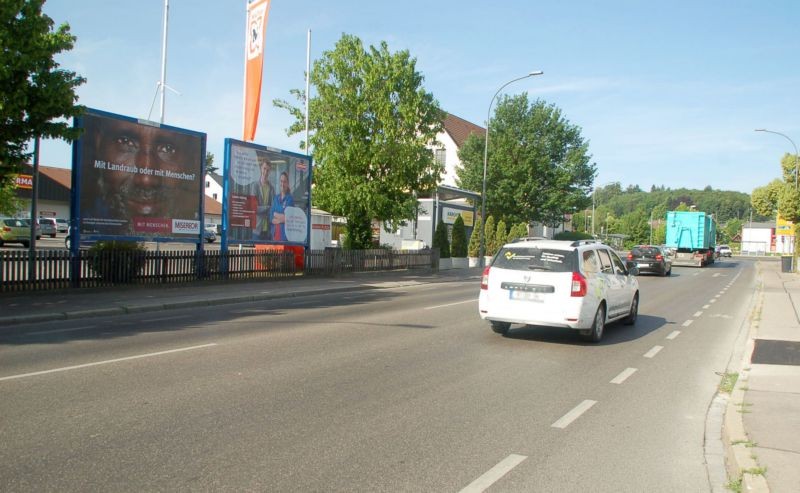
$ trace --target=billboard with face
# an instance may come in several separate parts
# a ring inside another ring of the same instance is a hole
[[[205,134],[93,110],[89,110],[75,123],[84,129],[82,136],[76,143],[73,163],[79,196],[77,216],[81,235],[85,237],[116,237],[139,240],[178,241],[195,241],[200,238],[202,214],[204,159],[206,138]]]
[[[227,242],[307,245],[309,241],[311,164],[311,157],[230,139],[225,140],[225,178],[223,204],[223,227],[227,232]]]

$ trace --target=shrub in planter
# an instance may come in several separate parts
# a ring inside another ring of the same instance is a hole
[[[481,230],[483,226],[483,222],[481,217],[479,216],[475,222],[473,228],[468,247],[468,256],[471,257],[477,258],[479,254],[480,246],[480,238]]]
[[[451,253],[452,257],[456,257],[463,258],[467,257],[467,252],[466,231],[462,217],[459,215],[456,219],[453,225],[452,236]]]
[[[448,236],[447,228],[443,220],[440,220],[436,229],[433,240],[433,248],[439,248],[440,254],[440,259],[448,259],[451,257],[450,246]]]
[[[99,241],[88,250],[90,267],[106,282],[117,283],[129,283],[135,280],[145,263],[146,248],[135,242],[109,241]]]
[[[495,222],[493,216],[488,216],[484,228],[484,249],[485,247],[484,255],[489,257],[493,256],[496,252],[492,250],[494,246],[495,241],[496,227]]]

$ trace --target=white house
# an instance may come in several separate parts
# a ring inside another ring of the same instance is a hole
[[[758,223],[760,222],[747,222],[743,224],[741,247],[742,254],[763,255],[768,252],[772,252],[776,251],[775,238],[775,224],[770,222]]]
[[[216,173],[207,173],[205,179],[205,195],[220,203],[223,197],[223,180],[222,176]]]
[[[456,187],[456,169],[461,163],[458,157],[458,151],[469,136],[475,134],[481,137],[485,135],[486,130],[482,127],[451,114],[447,113],[444,122],[444,130],[437,135],[437,140],[441,145],[433,149],[434,155],[436,161],[444,165],[445,171],[440,184]]]

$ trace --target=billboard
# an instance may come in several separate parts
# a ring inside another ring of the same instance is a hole
[[[225,160],[223,198],[223,227],[228,243],[285,244],[309,246],[311,179],[311,160],[309,156],[230,139],[225,139]]]
[[[73,207],[74,219],[79,219],[79,235],[88,238],[100,238],[159,241],[201,241],[201,232],[206,134],[90,109],[76,121],[76,126],[83,128],[82,136],[75,144],[73,158],[73,173],[77,198],[77,210]]]

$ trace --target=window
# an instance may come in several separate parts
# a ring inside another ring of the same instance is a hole
[[[577,262],[577,255],[574,250],[570,251],[566,250],[554,250],[531,247],[516,247],[514,248],[504,248],[495,258],[492,267],[515,270],[547,271],[560,272],[574,272]]]
[[[608,251],[604,249],[597,250],[598,257],[599,256],[602,267],[602,272],[604,273],[613,274],[614,271],[613,268],[610,256]]]
[[[584,273],[590,274],[599,273],[600,269],[597,257],[594,250],[587,250],[583,252],[583,267]]]
[[[621,275],[627,275],[627,269],[622,261],[615,252],[609,252],[610,254],[615,268],[616,274]]]
[[[212,195],[214,200],[218,200],[217,199],[218,194],[217,193],[213,193]]]
[[[436,149],[434,154],[435,160],[436,163],[441,165],[444,166],[446,165],[446,149],[442,148],[443,149]]]
[[[206,181],[205,187],[208,188],[210,188],[210,181]]]

